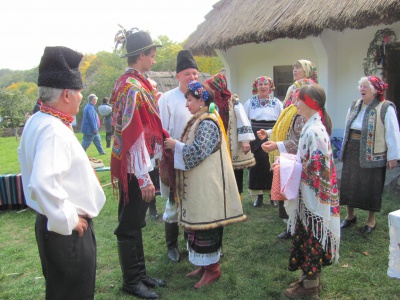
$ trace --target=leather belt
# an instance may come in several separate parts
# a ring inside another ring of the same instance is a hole
[[[352,130],[350,133],[350,138],[353,139],[357,140],[361,140],[361,131],[357,130]]]

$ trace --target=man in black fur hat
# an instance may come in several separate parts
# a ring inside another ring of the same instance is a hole
[[[83,55],[66,47],[46,47],[39,66],[38,91],[41,103],[40,110],[27,121],[22,135],[19,152],[24,193],[28,206],[37,211],[35,230],[42,269],[46,282],[46,299],[94,299],[96,267],[96,244],[92,219],[98,215],[105,202],[105,195],[85,152],[73,133],[71,124],[79,110],[81,101],[82,79],[78,67]]]
[[[178,87],[167,92],[162,95],[159,100],[159,107],[163,128],[168,131],[171,138],[179,140],[187,123],[192,116],[186,106],[186,99],[184,95],[188,88],[188,83],[194,80],[198,81],[198,68],[190,50],[181,50],[178,54],[177,58],[176,77],[179,83]],[[161,195],[165,197],[169,197],[163,217],[165,224],[165,231],[167,250],[167,255],[170,260],[174,262],[179,262],[180,256],[178,246],[179,227],[178,226],[178,206],[170,189],[161,183]]]

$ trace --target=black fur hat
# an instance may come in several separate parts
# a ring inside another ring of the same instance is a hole
[[[39,65],[39,69],[38,86],[43,86],[64,89],[71,89],[78,90],[83,88],[82,78],[79,69],[79,65],[83,56],[84,55],[66,47],[58,46],[56,47],[46,47],[45,49]]]
[[[182,50],[178,53],[177,58],[176,74],[183,70],[190,69],[188,68],[193,68],[198,70],[198,67],[196,62],[194,59],[192,54],[190,50]]]

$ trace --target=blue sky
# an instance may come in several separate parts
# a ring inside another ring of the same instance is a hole
[[[23,70],[30,69],[38,65],[45,46],[66,46],[83,53],[95,53],[103,50],[112,52],[114,36],[119,29],[118,23],[128,29],[134,27],[150,31],[153,38],[162,35],[166,35],[175,42],[181,42],[186,38],[204,21],[204,17],[218,0],[140,0],[114,0],[110,1],[76,0],[1,0],[0,5],[1,16],[0,21],[0,40],[1,44],[0,69],[5,68],[16,70]]]

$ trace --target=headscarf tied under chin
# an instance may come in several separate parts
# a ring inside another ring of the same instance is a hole
[[[315,65],[315,64],[308,60],[307,60],[302,59],[297,61],[301,66],[304,71],[306,78],[313,80],[316,83],[318,83],[317,73],[317,69]]]
[[[231,98],[232,94],[227,87],[227,82],[226,78],[224,74],[218,73],[204,82],[214,93],[214,101],[218,108],[221,118],[226,129],[228,128],[229,114],[229,102]]]
[[[388,84],[384,82],[379,78],[375,76],[368,76],[367,78],[368,80],[372,85],[377,93],[377,97],[378,97],[380,101],[384,101],[384,97],[383,94],[384,90],[388,89]]]
[[[258,77],[254,82],[252,88],[252,94],[254,95],[258,94],[258,89],[257,89],[259,84],[264,82],[269,83],[270,87],[270,92],[274,91],[275,89],[274,83],[273,82],[271,78],[267,76],[260,76],[262,77]]]

